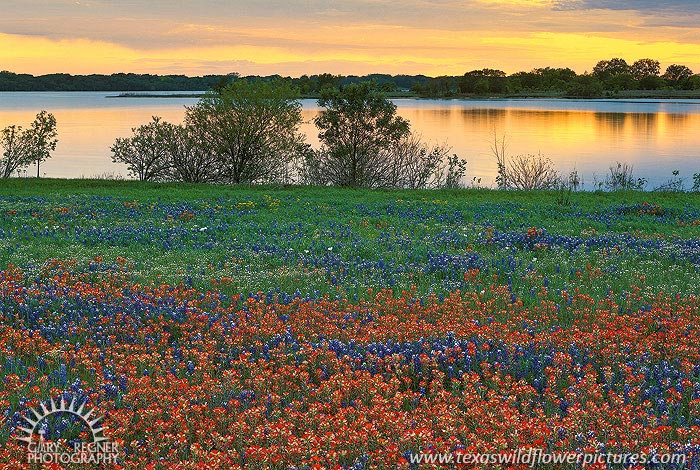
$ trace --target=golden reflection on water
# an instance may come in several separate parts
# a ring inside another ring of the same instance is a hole
[[[477,109],[445,110],[401,109],[401,114],[412,121],[414,129],[433,140],[446,141],[453,147],[453,151],[468,160],[468,177],[476,176],[489,185],[493,183],[496,173],[496,165],[490,149],[494,136],[505,136],[508,155],[540,153],[552,159],[558,169],[565,173],[574,169],[583,175],[588,188],[592,190],[593,174],[600,180],[616,161],[632,163],[640,176],[645,176],[654,184],[667,180],[675,168],[681,170],[682,175],[690,178],[694,172],[700,172],[700,114],[660,113],[629,113],[551,110],[491,109]]]
[[[618,161],[632,163],[638,175],[649,177],[650,185],[666,181],[677,168],[689,181],[694,172],[700,172],[700,113],[696,104],[690,112],[613,112],[589,110],[529,109],[499,105],[495,107],[475,107],[466,102],[428,102],[408,100],[399,104],[399,114],[410,120],[412,129],[431,142],[447,142],[456,154],[468,160],[468,182],[474,177],[482,178],[482,186],[494,185],[496,166],[490,150],[494,134],[506,137],[508,154],[542,154],[552,159],[558,169],[565,173],[576,168],[583,175],[586,188],[592,189],[593,175],[602,180],[610,165]],[[111,163],[110,148],[116,137],[131,135],[131,128],[148,122],[155,114],[170,122],[182,122],[185,110],[181,101],[160,99],[152,105],[129,105],[128,99],[117,106],[107,107],[49,109],[57,117],[60,141],[53,158],[42,166],[42,173],[54,177],[92,176],[107,173],[126,174],[124,166]],[[0,102],[0,128],[12,123],[27,125],[39,109],[3,109]],[[318,111],[306,101],[303,115],[306,122],[302,127],[312,145],[318,145],[317,132],[311,121]]]
[[[164,104],[164,106],[152,108],[82,109],[55,109],[50,111],[56,116],[59,142],[51,159],[42,164],[41,169],[42,173],[50,177],[89,177],[107,174],[127,175],[126,166],[112,162],[110,148],[117,137],[129,137],[133,128],[150,121],[153,116],[160,116],[165,120],[171,122],[182,122],[186,110],[181,106],[175,107]],[[33,119],[36,112],[20,110],[4,111],[0,110],[0,127],[4,127],[10,123],[28,126]],[[36,169],[29,168],[28,175],[35,175]]]

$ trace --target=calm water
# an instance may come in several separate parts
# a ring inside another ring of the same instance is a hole
[[[540,153],[551,158],[563,173],[576,168],[584,179],[585,188],[592,189],[594,178],[603,179],[610,165],[617,161],[632,163],[637,175],[649,178],[649,188],[667,181],[676,168],[691,183],[693,173],[700,172],[700,100],[647,101],[495,100],[472,101],[454,100],[396,100],[400,115],[410,120],[413,129],[431,142],[447,142],[457,154],[468,160],[468,181],[477,176],[486,187],[494,184],[496,165],[489,151],[494,132],[506,136],[509,154]],[[52,159],[42,165],[42,174],[53,177],[86,177],[104,174],[126,174],[125,167],[111,162],[109,149],[115,138],[129,135],[132,127],[145,123],[155,114],[173,122],[181,122],[186,106],[196,103],[196,99],[170,98],[106,98],[110,93],[101,92],[57,93],[5,93],[0,93],[0,129],[10,124],[28,125],[39,110],[45,109],[55,114],[58,122],[59,143]],[[313,100],[303,100],[304,119],[310,121],[318,110]],[[315,127],[309,121],[303,128],[312,144],[317,144]]]

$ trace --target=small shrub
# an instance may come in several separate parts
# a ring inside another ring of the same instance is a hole
[[[700,192],[700,173],[694,173],[693,176],[693,184],[692,191],[695,192]]]
[[[680,192],[684,191],[684,178],[679,177],[679,170],[675,170],[672,172],[673,178],[669,180],[665,183],[655,188],[654,187],[654,191],[669,192]]]
[[[571,196],[574,191],[577,191],[581,184],[581,180],[577,171],[578,170],[573,170],[569,175],[568,180],[561,180],[557,188],[557,194],[556,203],[560,206],[569,206],[571,203]]]
[[[617,162],[617,165],[609,167],[609,173],[606,177],[604,184],[605,189],[612,191],[623,190],[643,190],[647,184],[647,180],[644,178],[635,178],[633,172],[633,166],[626,163]]]
[[[466,169],[467,161],[459,158],[455,153],[450,157],[448,157],[447,168],[444,180],[439,182],[439,187],[454,189],[461,187],[461,182],[466,173]]]
[[[492,151],[497,162],[498,172],[496,180],[499,189],[533,190],[546,189],[557,189],[560,184],[560,177],[555,169],[552,160],[540,154],[536,155],[520,155],[507,159],[505,138],[498,139],[495,135]]]

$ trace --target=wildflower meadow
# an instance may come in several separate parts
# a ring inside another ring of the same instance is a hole
[[[683,464],[590,465],[585,468],[700,468],[700,195],[684,193],[604,192],[575,193],[565,202],[553,191],[495,191],[491,190],[381,191],[293,187],[245,187],[117,182],[10,180],[0,193],[0,468],[27,468],[27,445],[18,439],[30,413],[53,400],[74,397],[103,416],[103,431],[119,448],[117,468],[344,469],[449,468],[443,464],[413,462],[414,454],[504,453],[528,447],[553,452],[604,452],[684,455]],[[45,439],[66,447],[89,439],[90,430],[69,415],[39,422]],[[565,464],[539,468],[582,468]],[[45,468],[80,468],[58,464]]]

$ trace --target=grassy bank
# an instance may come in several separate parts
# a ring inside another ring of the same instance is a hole
[[[447,292],[471,287],[463,273],[478,268],[483,279],[497,274],[512,284],[515,293],[527,300],[543,275],[555,293],[590,276],[583,289],[599,294],[611,289],[620,294],[641,276],[656,288],[687,294],[698,291],[700,196],[696,194],[629,192],[601,193],[574,193],[567,205],[562,205],[557,191],[507,192],[482,189],[443,191],[380,191],[301,187],[255,187],[143,183],[131,181],[16,179],[4,181],[0,187],[0,264],[39,269],[49,258],[75,259],[82,267],[97,260],[101,270],[124,258],[138,281],[186,282],[203,289],[221,285],[228,293],[271,292],[360,297],[370,288],[415,289],[422,294]]]

